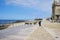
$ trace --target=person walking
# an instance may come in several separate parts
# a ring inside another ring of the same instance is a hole
[[[41,26],[41,21],[39,21],[39,26]]]

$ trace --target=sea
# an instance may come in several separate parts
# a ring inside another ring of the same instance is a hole
[[[18,20],[0,20],[0,24],[6,24],[16,22]]]

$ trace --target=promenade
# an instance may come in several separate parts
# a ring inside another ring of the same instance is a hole
[[[20,23],[12,25],[8,28],[3,30],[0,30],[0,40],[60,40],[60,23],[52,23],[47,20],[42,20],[42,23],[40,27],[38,24],[34,25],[27,25],[22,23],[21,25],[21,23],[19,24]],[[23,24],[23,25],[22,26],[22,24]]]
[[[49,21],[47,20],[43,20],[42,23],[42,27],[50,34],[51,34],[54,39],[55,40],[60,40],[60,23],[56,22]]]
[[[54,22],[56,23],[52,22],[51,22],[47,20],[43,19],[41,25],[43,26],[41,26],[36,30],[32,33],[28,39],[29,40],[60,40],[60,23]]]
[[[52,36],[42,27],[40,27],[32,33],[28,39],[29,40],[54,40]]]
[[[38,27],[30,25],[18,25],[20,26],[12,27],[2,30],[0,30],[0,40],[27,40],[27,39],[31,33],[32,34],[34,31],[34,29],[35,31]]]

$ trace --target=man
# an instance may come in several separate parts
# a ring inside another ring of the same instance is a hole
[[[41,26],[41,21],[39,21],[39,26]]]

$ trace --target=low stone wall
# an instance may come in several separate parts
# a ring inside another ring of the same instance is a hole
[[[44,26],[50,28],[60,28],[60,23],[54,22],[52,22],[45,20],[42,21],[42,26]]]
[[[10,27],[14,27],[26,24],[23,22],[19,23],[16,23],[10,24],[9,28]]]

